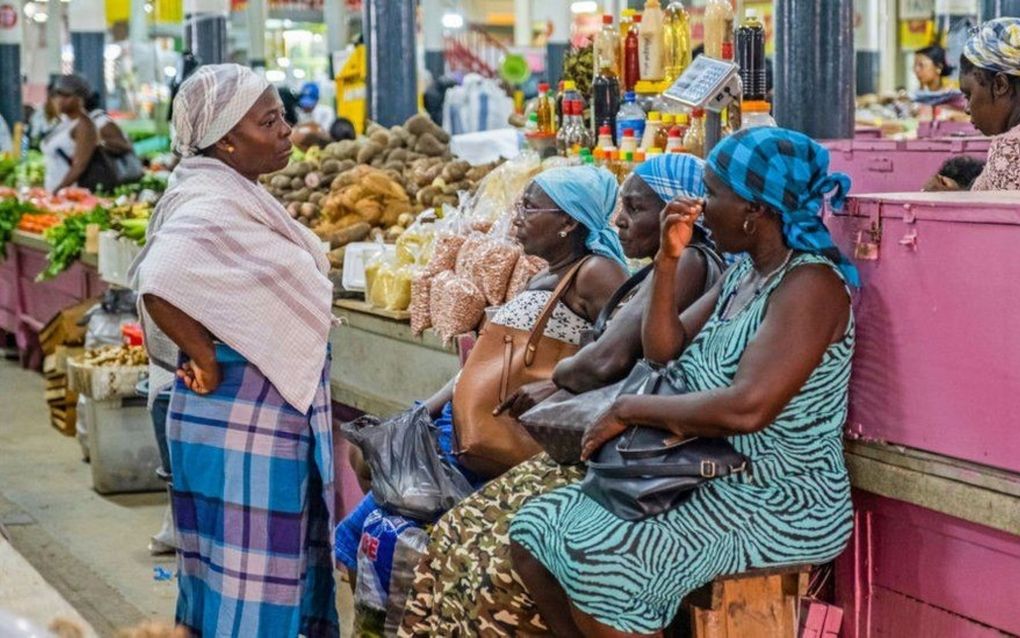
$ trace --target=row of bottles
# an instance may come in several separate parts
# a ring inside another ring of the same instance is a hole
[[[690,17],[681,0],[674,0],[663,10],[659,0],[647,0],[644,13],[638,13],[631,9],[623,10],[619,29],[614,28],[612,15],[603,15],[603,27],[594,38],[594,71],[596,80],[599,76],[616,78],[622,91],[633,91],[636,84],[642,80],[658,83],[664,81],[671,83],[679,77],[691,61],[691,44]]]

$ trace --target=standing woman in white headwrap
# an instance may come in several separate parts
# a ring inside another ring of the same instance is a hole
[[[249,69],[237,65],[204,66],[184,83],[174,101],[174,150],[182,158],[151,222],[147,246],[133,268],[151,360],[176,375],[167,423],[179,565],[177,622],[199,636],[338,636],[330,543],[332,523],[333,484],[328,344],[332,291],[325,254],[316,236],[292,220],[284,208],[257,183],[258,176],[284,168],[291,152],[290,132],[277,91]]]

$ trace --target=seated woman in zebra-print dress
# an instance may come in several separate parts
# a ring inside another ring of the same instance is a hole
[[[828,175],[828,151],[802,134],[775,128],[754,128],[730,136],[712,151],[705,172],[707,200],[674,201],[663,212],[660,248],[653,270],[651,299],[645,313],[642,342],[645,358],[663,364],[691,390],[683,396],[623,396],[585,433],[584,458],[633,424],[652,426],[680,436],[724,436],[752,462],[751,472],[709,481],[676,509],[636,522],[622,520],[586,496],[576,484],[530,500],[510,523],[511,551],[515,567],[551,630],[558,636],[661,635],[687,593],[716,577],[755,568],[830,561],[841,552],[852,530],[850,488],[841,445],[855,332],[847,285],[858,285],[857,270],[836,250],[819,216],[826,194],[834,191],[832,205],[840,206],[851,184],[845,174]],[[693,223],[701,213],[719,248],[728,253],[747,253],[712,291],[677,318],[674,299],[676,261],[692,236]]]

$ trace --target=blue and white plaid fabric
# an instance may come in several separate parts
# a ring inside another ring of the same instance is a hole
[[[829,151],[804,134],[786,129],[771,127],[759,127],[740,131],[724,139],[714,148],[707,161],[708,167],[740,197],[748,201],[765,204],[782,215],[785,242],[791,249],[824,256],[834,263],[850,285],[860,287],[860,278],[857,269],[836,247],[820,215],[827,194],[831,193],[830,204],[835,209],[841,209],[851,186],[851,179],[843,173],[828,173]]]
[[[666,203],[679,197],[694,198],[702,198],[705,192],[703,178],[704,163],[701,159],[689,154],[672,153],[655,156],[639,164],[634,170],[634,174],[638,176]]]
[[[977,67],[1014,76],[1020,76],[1020,18],[998,18],[984,23],[968,40],[964,48],[964,56]]]
[[[218,344],[216,351],[223,381],[213,394],[202,396],[191,392],[178,380],[173,391],[167,425],[173,476],[173,512],[178,545],[179,593],[175,620],[197,636],[222,636],[339,638],[331,546],[333,483],[329,356],[309,413],[302,414],[288,404],[260,370],[230,348]]]

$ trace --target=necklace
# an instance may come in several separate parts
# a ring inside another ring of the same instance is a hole
[[[774,276],[784,269],[790,263],[794,250],[788,250],[786,257],[780,265],[766,275],[762,276],[760,281],[755,288],[755,295],[757,295]],[[751,273],[756,273],[752,266]]]

